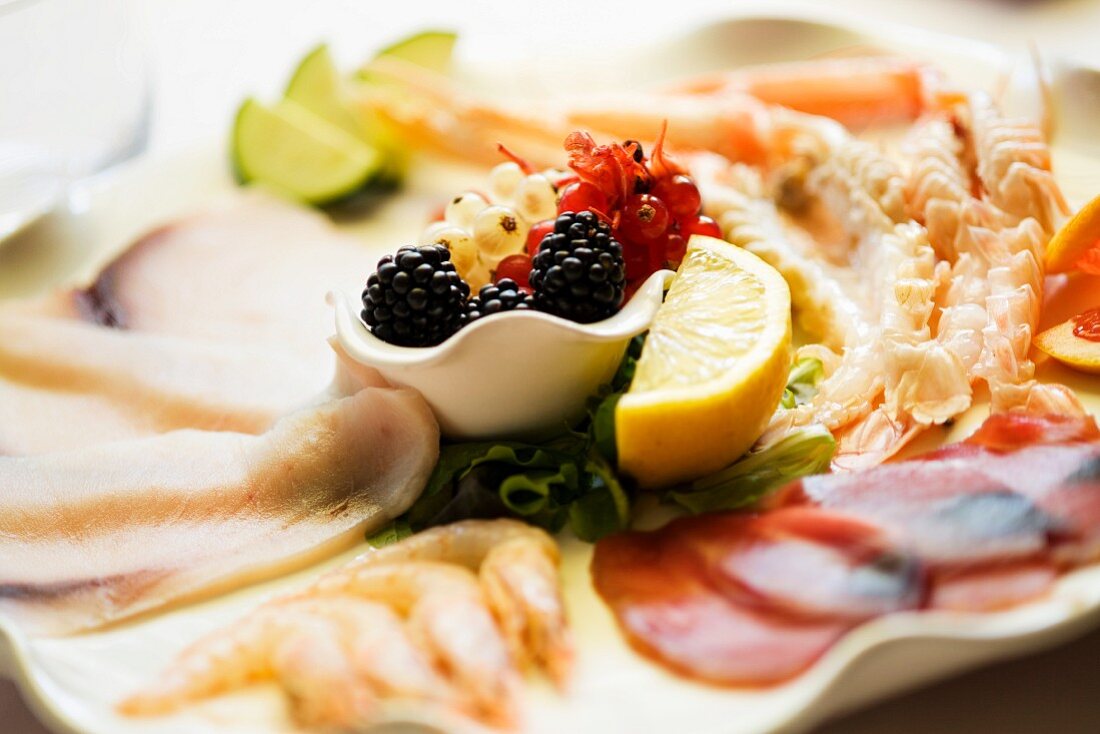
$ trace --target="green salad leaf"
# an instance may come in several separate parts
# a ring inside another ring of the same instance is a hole
[[[807,402],[816,394],[816,385],[824,377],[824,369],[823,364],[818,358],[806,357],[796,361],[790,371],[787,384],[780,403],[783,408],[790,409]]]
[[[435,469],[422,495],[404,515],[372,534],[367,540],[376,545],[387,544],[429,527],[470,518],[517,517],[555,533],[566,526],[580,539],[591,542],[629,526],[633,498],[615,471],[615,408],[624,391],[630,386],[644,343],[644,334],[632,340],[613,379],[589,400],[587,417],[574,429],[543,443],[496,441],[443,444]],[[767,447],[749,453],[725,469],[665,496],[690,512],[745,508],[790,479],[826,470],[836,447],[830,431],[818,425],[798,430]],[[806,358],[793,364],[782,404],[788,408],[811,400],[824,373],[821,360]]]
[[[835,451],[835,440],[826,428],[814,425],[799,429],[772,444],[747,453],[729,467],[692,483],[689,488],[667,493],[666,498],[694,513],[744,508],[756,503],[774,489],[795,478],[826,471]],[[817,385],[824,376],[823,364],[818,358],[806,357],[796,361],[790,371],[786,388],[780,406],[789,409],[810,401],[817,392]]]
[[[644,335],[632,340],[613,379],[590,399],[586,418],[577,427],[561,436],[539,444],[508,441],[495,441],[443,444],[436,467],[422,495],[404,515],[371,535],[368,541],[379,546],[428,527],[470,518],[518,517],[554,532],[568,526],[578,538],[591,542],[628,526],[632,499],[615,472],[614,416],[616,403],[633,378],[635,364],[644,344]]]
[[[668,498],[677,504],[694,513],[744,508],[756,503],[773,490],[793,479],[826,471],[835,451],[835,440],[827,428],[818,424],[798,429],[771,445],[757,451],[751,451],[726,469],[692,483],[689,489],[669,493]]]

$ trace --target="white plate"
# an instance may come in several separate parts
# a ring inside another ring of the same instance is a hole
[[[827,716],[967,668],[1054,645],[1091,627],[1100,615],[1100,565],[1063,576],[1049,599],[1002,613],[978,615],[940,612],[888,615],[848,634],[809,671],[784,685],[758,691],[711,688],[678,678],[632,653],[619,636],[609,613],[592,591],[588,574],[590,548],[576,541],[564,542],[566,596],[578,644],[579,662],[571,692],[562,697],[537,682],[530,688],[524,717],[531,732],[691,732],[695,734],[804,730]],[[133,721],[116,717],[111,704],[161,669],[187,642],[249,610],[261,600],[294,587],[321,570],[317,567],[288,577],[249,587],[216,599],[150,615],[104,631],[62,639],[30,639],[0,622],[0,672],[15,679],[35,712],[55,731],[94,734],[193,732],[269,733],[293,730],[277,692],[262,686],[199,705],[175,717]],[[232,191],[221,151],[213,148],[170,160],[143,160],[78,192],[67,211],[54,213],[0,253],[0,294],[7,295],[84,271],[148,226]],[[989,47],[911,30],[871,30],[801,20],[753,18],[717,23],[663,46],[622,54],[622,63],[603,64],[601,82],[608,85],[724,66],[808,57],[852,46],[883,46],[933,60],[962,85],[990,87],[1018,62]],[[1100,114],[1100,73],[1050,59],[1062,125],[1054,150],[1059,177],[1075,204],[1100,190],[1100,143],[1088,139]],[[413,239],[431,205],[484,173],[421,169],[406,194],[387,203],[370,219],[346,225],[380,251]],[[1096,383],[1060,370],[1054,376],[1081,391],[1095,412],[1100,406]],[[551,90],[559,82],[532,71],[520,77],[525,90]],[[948,439],[962,437],[982,416],[978,408],[958,423]],[[1014,104],[1034,103],[1024,84],[1012,94]],[[444,725],[448,732],[475,728],[452,720]],[[327,568],[346,559],[351,552],[321,565]]]

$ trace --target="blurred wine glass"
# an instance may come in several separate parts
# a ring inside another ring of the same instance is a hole
[[[147,141],[150,102],[145,52],[134,27],[128,0],[0,0],[0,242],[50,210],[71,184],[141,152]]]

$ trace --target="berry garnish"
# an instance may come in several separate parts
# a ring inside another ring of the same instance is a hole
[[[639,179],[648,182],[651,176],[644,163],[635,160],[633,153],[619,144],[597,145],[589,133],[577,131],[568,135],[565,141],[565,148],[569,156],[569,165],[583,181],[591,184],[603,194],[610,209],[618,209],[629,196],[634,193],[636,183]],[[578,209],[568,210],[559,204],[559,212],[584,210]]]
[[[722,237],[721,229],[717,223],[711,218],[706,216],[700,216],[693,221],[687,222],[683,225],[682,229],[685,236],[689,237],[696,234],[718,238]]]
[[[532,258],[524,254],[515,254],[502,259],[495,271],[495,280],[498,284],[503,280],[511,280],[515,282],[524,290],[530,290],[529,280],[532,266]]]
[[[700,193],[695,183],[689,176],[678,174],[659,181],[653,186],[651,193],[663,201],[673,216],[678,219],[683,219],[693,217],[699,213],[701,205],[701,198]]]
[[[539,246],[545,235],[553,231],[555,219],[548,219],[532,226],[528,232],[525,249],[530,258],[537,254]]]
[[[665,256],[666,262],[675,267],[681,262],[686,252],[686,248],[687,244],[684,236],[677,232],[673,232],[667,235],[665,245]]]
[[[386,342],[402,346],[423,347],[439,344],[462,327],[466,319],[466,300],[469,295],[469,287],[456,271],[447,248],[439,244],[417,247],[402,247],[393,255],[387,255],[380,260],[376,271],[369,276],[362,297],[363,307],[362,318],[375,336]]]
[[[532,308],[532,298],[516,282],[508,278],[503,278],[495,283],[482,286],[477,296],[470,299],[467,305],[466,316],[467,323],[495,314],[515,310],[528,310]]]
[[[577,212],[589,210],[593,211],[604,212],[608,211],[608,199],[600,189],[592,183],[582,181],[569,184],[563,189],[558,201],[558,213],[568,211]]]
[[[553,232],[545,236],[533,261],[530,279],[536,308],[581,323],[600,321],[617,312],[624,298],[625,268],[622,245],[612,237],[610,226],[591,211],[565,212],[557,216]]]
[[[652,194],[635,194],[627,199],[622,210],[622,215],[618,227],[625,237],[631,240],[653,241],[662,236],[668,227],[670,222],[669,212],[664,202]]]

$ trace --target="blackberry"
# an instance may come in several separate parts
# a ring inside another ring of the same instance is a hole
[[[609,225],[590,210],[578,213],[562,212],[554,222],[554,231],[545,235],[532,262],[530,282],[534,292],[533,300],[536,308],[581,323],[599,321],[617,312],[624,298],[625,268],[622,246],[612,235]]]
[[[512,278],[502,278],[499,282],[482,286],[477,296],[470,299],[467,305],[466,315],[467,323],[471,323],[481,318],[495,314],[515,310],[527,310],[532,308],[531,296],[524,292]]]
[[[402,346],[425,347],[440,343],[464,326],[466,301],[470,291],[468,284],[461,279],[451,261],[448,249],[440,244],[418,247],[407,246],[399,249],[395,255],[387,255],[380,260],[376,271],[370,275],[362,295],[363,308],[362,318],[374,335],[386,342]]]

